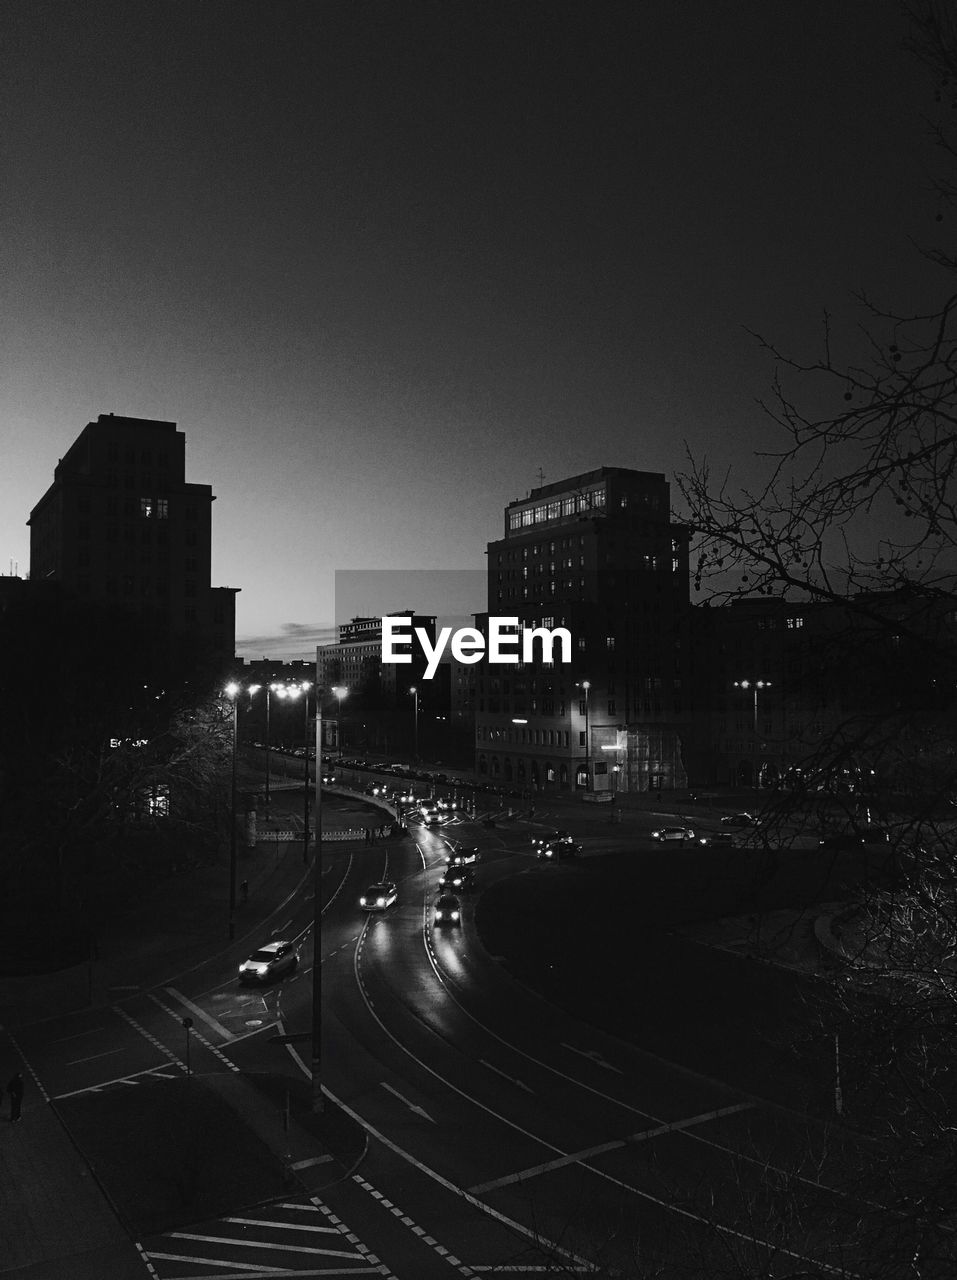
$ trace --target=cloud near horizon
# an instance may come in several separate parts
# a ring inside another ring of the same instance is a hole
[[[274,658],[278,660],[294,658],[314,658],[316,646],[335,642],[337,638],[336,626],[311,623],[288,622],[280,625],[279,632],[249,636],[236,636],[236,655],[245,658]]]

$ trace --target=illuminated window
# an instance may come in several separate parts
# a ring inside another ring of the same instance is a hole
[[[140,497],[140,513],[141,517],[148,519],[153,517],[154,511],[154,499],[147,497]]]

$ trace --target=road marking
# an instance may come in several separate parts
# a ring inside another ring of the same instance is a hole
[[[239,1074],[241,1069],[228,1058],[216,1045],[211,1042],[201,1033],[193,1028],[187,1032],[224,1064],[228,1069]],[[181,1021],[175,1011],[161,1001],[151,992],[148,997],[165,1013],[177,1022]]]
[[[257,1226],[322,1233],[338,1234],[335,1227],[327,1227],[310,1223],[301,1223],[276,1220],[265,1220],[240,1217],[224,1217],[221,1221],[243,1225]],[[305,1161],[300,1164],[309,1164],[311,1161]]]
[[[266,1241],[255,1241],[228,1237],[208,1236],[197,1233],[177,1232],[168,1233],[169,1238],[179,1238],[240,1247],[244,1249],[269,1249],[284,1252],[306,1253],[346,1259],[354,1259],[362,1256],[358,1253],[316,1248],[313,1244],[309,1246],[279,1244]]]
[[[352,1233],[343,1221],[326,1205],[316,1197],[310,1197],[312,1204],[325,1215],[357,1250],[361,1257],[373,1265],[372,1269],[384,1276],[388,1280],[398,1280],[394,1273]],[[301,1060],[293,1051],[293,1055],[301,1064]]]
[[[614,1066],[606,1060],[595,1050],[582,1050],[561,1041],[563,1047],[582,1056],[607,1069],[615,1072],[618,1074],[625,1075],[622,1070]]]
[[[318,1156],[307,1158],[293,1163],[291,1167],[295,1170],[299,1170],[322,1163],[331,1161],[333,1158],[329,1153]]]
[[[515,1085],[530,1093],[535,1093],[528,1085],[523,1082],[508,1075],[503,1071],[491,1063],[484,1059],[479,1059],[480,1063]]]
[[[675,1132],[730,1114],[753,1108],[755,1103],[739,1103],[679,1121],[663,1124],[652,1129],[641,1131],[623,1139],[615,1140],[557,1158],[509,1175],[469,1188],[473,1194],[481,1194],[511,1184],[528,1180],[550,1171],[587,1160],[606,1153],[671,1132]]]
[[[169,1079],[178,1078],[175,1074],[169,1074],[167,1067],[161,1066],[144,1069],[121,1077],[111,1079],[95,1085],[55,1095],[55,1101],[90,1092],[99,1092],[115,1085],[124,1084],[134,1086],[138,1083],[138,1077],[151,1076],[155,1078]]]
[[[231,1040],[235,1038],[234,1034],[219,1021],[176,989],[166,986],[164,990],[197,1017],[204,1021],[210,1027],[227,1040]]]
[[[149,1259],[184,1262],[189,1264],[233,1268],[232,1272],[222,1273],[215,1272],[187,1277],[169,1277],[168,1280],[257,1280],[271,1276],[288,1277],[311,1277],[344,1276],[381,1273],[381,1267],[324,1268],[315,1270],[302,1270],[298,1268],[292,1271],[285,1267],[271,1267],[260,1264],[243,1263],[162,1252],[141,1250],[141,1254],[149,1267]],[[155,1269],[150,1268],[151,1274],[157,1276]]]
[[[387,1148],[442,1187],[516,1233],[545,1246],[552,1252],[561,1257],[570,1259],[582,1269],[592,1272],[596,1269],[593,1265],[549,1239],[544,1238],[523,1224],[499,1211],[452,1182],[394,1142],[340,1098],[322,1085],[322,1093]],[[311,1079],[311,1071],[293,1045],[286,1045],[287,1050],[296,1062],[305,1077]],[[429,1067],[425,1068],[438,1078],[443,1079]],[[381,1022],[387,1035],[394,1039]],[[494,1115],[489,1108],[483,1108]]]
[[[56,1039],[50,1042],[52,1044],[62,1043],[107,1029],[105,1026],[100,1026],[89,1029],[80,1033]]]
[[[112,1056],[118,1053],[125,1052],[125,1046],[121,1048],[103,1052],[98,1054],[75,1060],[66,1063],[65,1065],[75,1065],[99,1059],[108,1056]]]
[[[372,1196],[382,1207],[386,1209],[421,1240],[469,1280],[474,1276],[473,1270],[456,1257],[452,1252],[438,1242],[410,1217],[360,1175],[354,1173],[353,1181]]]
[[[437,1122],[423,1108],[413,1103],[402,1095],[399,1091],[386,1082],[381,1082],[383,1088],[390,1092],[407,1106],[412,1111],[433,1123]]]
[[[159,1040],[148,1031],[119,1006],[113,1005],[112,1010],[130,1025],[144,1038],[162,1053],[168,1060],[179,1068],[184,1074],[188,1074],[186,1064],[180,1059]]]

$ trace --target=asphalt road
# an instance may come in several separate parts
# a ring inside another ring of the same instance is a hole
[[[481,844],[480,885],[581,875],[580,867],[539,867],[531,852],[530,828],[501,831],[459,822],[438,831],[418,828],[402,841],[337,849],[326,858],[322,939],[324,1088],[362,1125],[370,1140],[364,1160],[333,1185],[321,1163],[298,1171],[305,1194],[283,1196],[270,1184],[259,1208],[141,1233],[144,1265],[155,1278],[235,1274],[387,1274],[410,1280],[459,1274],[641,1274],[659,1264],[671,1276],[715,1275],[717,1264],[760,1265],[764,1276],[827,1274],[823,1267],[855,1263],[847,1225],[864,1210],[846,1188],[866,1155],[853,1135],[719,1082],[708,1044],[684,1067],[601,1030],[521,986],[482,946],[468,898],[461,928],[438,932],[431,923],[436,884],[450,844]],[[308,1035],[314,957],[311,894],[306,891],[267,932],[298,941],[302,960],[294,976],[263,989],[240,987],[235,972],[245,947],[114,1005],[22,1028],[19,1044],[38,1083],[78,1125],[87,1100],[183,1077],[187,1039],[181,1019],[192,1017],[189,1069],[199,1076],[241,1080],[257,1073],[308,1075],[309,1044],[277,1045],[275,1035]],[[603,989],[629,1000],[636,983],[665,1004],[680,942],[670,954],[638,949],[632,972],[606,966]],[[366,885],[386,877],[399,883],[399,902],[380,916],[360,912],[357,899]],[[553,943],[571,958],[587,934],[570,917]],[[722,996],[728,1007],[746,1005],[754,995],[741,975]],[[607,929],[634,930],[629,915],[611,909]],[[678,856],[637,835],[648,859]],[[534,888],[518,899],[534,914]]]

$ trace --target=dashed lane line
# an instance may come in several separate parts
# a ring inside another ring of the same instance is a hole
[[[379,1260],[349,1229],[346,1225],[334,1212],[317,1197],[309,1197],[313,1205],[344,1235],[348,1242],[356,1248],[357,1252],[384,1276],[389,1280],[398,1280],[390,1268]]]
[[[234,1063],[215,1045],[194,1028],[189,1033],[194,1037],[231,1071],[239,1074],[240,1068]],[[149,997],[161,1010],[177,1021],[181,1021],[178,1014],[171,1008],[163,1003],[160,999],[151,993]]]
[[[475,1272],[430,1235],[408,1215],[358,1174],[353,1174],[353,1181],[375,1199],[380,1205],[394,1216],[426,1245],[430,1247],[445,1261],[455,1268],[468,1280],[474,1277]]]
[[[112,1006],[113,1011],[130,1025],[144,1038],[162,1053],[167,1059],[181,1070],[184,1074],[188,1074],[187,1066],[179,1057],[166,1047],[158,1038],[154,1036],[130,1015],[118,1005]]]

